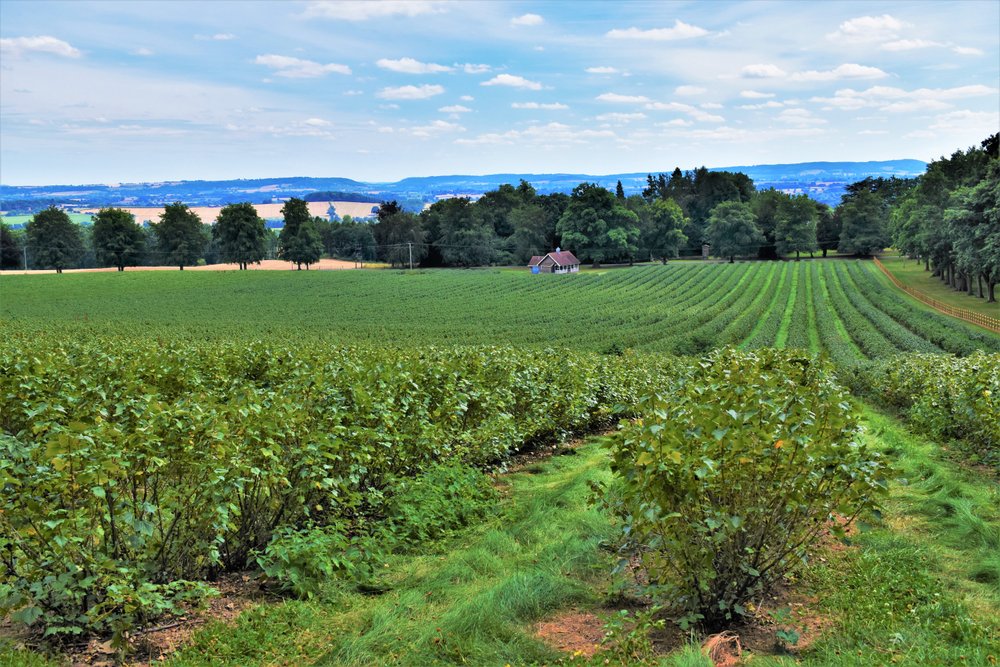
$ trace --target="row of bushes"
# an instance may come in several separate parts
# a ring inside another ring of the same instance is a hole
[[[851,383],[858,390],[878,402],[899,410],[913,426],[934,438],[964,441],[975,448],[983,460],[1000,468],[1000,353],[977,352],[961,359],[948,355],[908,354],[888,360],[870,362],[854,369]]]
[[[394,350],[323,345],[159,342],[113,337],[67,342],[45,339],[12,341],[0,348],[0,613],[28,622],[43,616],[49,633],[123,630],[164,609],[192,587],[180,583],[244,568],[265,550],[276,533],[289,541],[297,529],[330,526],[332,539],[349,542],[382,516],[404,479],[415,478],[440,465],[494,463],[526,444],[554,439],[613,420],[620,406],[633,406],[677,361],[495,348]],[[277,567],[283,557],[277,549],[264,562]]]

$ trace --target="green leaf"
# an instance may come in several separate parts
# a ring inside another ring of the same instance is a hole
[[[106,499],[106,493],[104,488],[100,486],[94,486],[91,490],[94,496],[100,499]]]

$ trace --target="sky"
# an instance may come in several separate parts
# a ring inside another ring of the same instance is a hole
[[[295,176],[340,177],[386,182],[409,176],[508,173],[616,173],[811,161],[931,160],[977,143],[1000,128],[1000,3],[995,0],[892,2],[614,2],[400,1],[113,2],[0,0],[0,183],[10,185],[74,184]]]

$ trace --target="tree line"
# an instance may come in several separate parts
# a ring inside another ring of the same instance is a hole
[[[454,267],[524,264],[532,257],[560,247],[573,251],[582,261],[594,264],[668,260],[673,257],[700,255],[706,244],[714,256],[734,261],[736,257],[773,259],[832,251],[868,257],[891,245],[926,262],[927,268],[957,288],[993,297],[999,274],[997,138],[996,134],[980,145],[931,163],[926,174],[916,179],[868,178],[848,186],[835,210],[802,194],[789,194],[772,188],[758,191],[747,174],[700,169],[650,175],[641,194],[626,196],[620,181],[614,191],[592,183],[581,183],[570,193],[539,194],[530,183],[506,184],[477,198],[450,198],[437,201],[418,214],[404,209],[397,201],[381,201],[375,221],[311,217],[305,200],[293,197],[281,208],[285,226],[278,235],[266,227],[249,202],[223,207],[214,225],[206,225],[183,203],[167,205],[158,222],[143,228],[124,209],[101,208],[88,231],[73,223],[55,206],[36,214],[20,239],[0,224],[0,267],[22,267],[25,242],[31,268],[67,268],[80,265],[83,256],[95,265],[123,267],[146,263],[187,266],[197,263],[236,262],[242,268],[266,258],[281,258],[307,268],[323,256],[358,261],[380,260],[393,266]]]

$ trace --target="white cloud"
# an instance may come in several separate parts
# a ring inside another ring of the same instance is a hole
[[[456,67],[461,67],[464,72],[468,74],[474,74],[485,73],[491,71],[491,66],[484,64],[465,63],[461,65],[456,65]]]
[[[967,110],[958,110],[937,117],[929,128],[935,130],[948,130],[967,131],[977,126],[985,129],[980,133],[995,132],[997,125],[1000,121],[1000,112],[995,111],[989,112],[978,112]]]
[[[613,29],[606,33],[608,38],[656,41],[669,41],[699,37],[710,33],[706,30],[696,26],[684,23],[678,19],[672,28],[640,29],[636,27],[631,27],[627,29]]]
[[[828,123],[826,120],[813,116],[808,110],[802,109],[786,109],[779,114],[777,118],[779,122],[800,126],[820,125]]]
[[[740,94],[741,97],[748,99],[766,99],[775,97],[775,93],[767,93],[751,90],[743,90]]]
[[[742,76],[750,78],[779,78],[784,77],[788,74],[784,70],[777,66],[772,64],[751,64],[743,67],[741,71]]]
[[[675,88],[675,94],[679,96],[695,96],[703,94],[707,92],[706,88],[700,86],[690,85],[682,85]]]
[[[461,113],[468,113],[473,110],[462,105],[451,105],[449,106],[440,107],[437,111],[444,113],[450,113],[454,114]]]
[[[255,64],[262,65],[275,70],[275,75],[290,78],[314,78],[323,76],[329,73],[334,73],[350,75],[352,70],[346,65],[331,63],[323,65],[317,62],[286,56],[271,54],[256,56]]]
[[[144,57],[148,57],[154,55],[154,52],[149,49],[144,47],[141,47],[136,49],[131,52],[134,55]]]
[[[376,95],[382,99],[401,100],[416,100],[425,99],[444,93],[444,88],[439,85],[431,85],[426,84],[418,86],[410,85],[396,87],[390,87],[384,88]]]
[[[518,109],[541,110],[564,110],[570,108],[566,105],[561,103],[548,103],[526,102],[520,103],[516,102],[511,104],[511,108]]]
[[[618,139],[617,135],[612,130],[606,129],[597,130],[591,129],[580,129],[561,123],[554,122],[542,125],[533,125],[523,130],[509,130],[505,132],[486,133],[473,138],[458,138],[455,143],[463,145],[527,145],[540,147],[563,146],[573,144],[585,144],[591,139]]]
[[[822,71],[812,70],[793,73],[789,78],[794,81],[817,82],[833,81],[841,79],[874,79],[887,77],[889,75],[879,68],[849,63],[840,65],[832,70]]]
[[[217,41],[228,41],[236,39],[236,35],[229,33],[216,33],[211,36],[211,39]]]
[[[376,65],[381,68],[400,73],[419,74],[440,73],[453,71],[453,67],[432,63],[424,63],[408,57],[404,57],[396,60],[383,58],[376,61]]]
[[[942,47],[944,44],[932,41],[920,39],[901,39],[882,44],[881,49],[888,51],[906,51],[934,47]]]
[[[957,46],[952,49],[954,53],[961,55],[980,56],[984,55],[984,52],[980,49],[973,47],[967,47]]]
[[[597,96],[595,99],[599,101],[618,103],[633,103],[633,104],[649,102],[649,97],[638,95],[624,95],[616,93],[604,93]]]
[[[45,53],[67,57],[78,58],[82,55],[80,51],[65,41],[51,36],[26,37],[4,38],[0,39],[0,52],[8,54],[16,58],[28,53]]]
[[[722,104],[711,102],[707,102],[699,105],[702,109],[709,109],[716,110],[724,108]]]
[[[541,90],[542,86],[540,83],[528,80],[523,77],[509,74],[499,74],[492,79],[481,83],[482,86],[492,86],[496,85],[535,90]]]
[[[896,37],[906,24],[890,15],[886,14],[881,16],[864,16],[851,19],[840,24],[838,30],[827,35],[828,40],[841,41],[854,43],[882,41]]]
[[[320,0],[309,3],[305,11],[305,15],[311,17],[317,17],[353,21],[362,21],[374,18],[384,18],[394,16],[414,17],[419,15],[443,12],[445,3],[432,0]]]
[[[712,122],[719,123],[724,122],[724,118],[715,114],[711,114],[697,107],[683,103],[673,102],[650,102],[643,107],[648,110],[667,111],[674,111],[687,114],[699,122]]]
[[[544,18],[537,14],[527,13],[518,17],[511,19],[510,24],[516,26],[537,26],[544,23]]]
[[[462,102],[463,101],[469,102],[474,101],[474,97],[469,95],[463,95],[459,98]]]
[[[657,126],[668,127],[688,127],[694,124],[693,122],[688,120],[682,119],[674,119],[673,120],[660,123],[656,123]]]
[[[873,135],[871,136],[880,135],[888,135],[890,131],[884,130],[863,130],[858,132],[859,135]]]
[[[465,128],[461,125],[440,120],[434,120],[431,124],[423,126],[418,126],[411,128],[410,132],[413,136],[422,137],[429,137],[454,132],[464,132]]]
[[[815,97],[811,101],[825,104],[831,107],[846,110],[855,110],[868,107],[872,107],[891,112],[906,112],[924,110],[939,110],[951,107],[948,101],[976,97],[996,95],[1000,90],[979,84],[942,89],[933,89],[923,88],[910,91],[895,87],[874,86],[862,91],[849,88],[836,90],[833,97]]]
[[[310,118],[305,120],[303,124],[314,127],[327,127],[332,125],[331,122],[324,119],[318,118]]]
[[[616,68],[608,66],[599,66],[597,67],[592,67],[586,68],[585,72],[592,74],[614,74],[618,72]]]
[[[602,121],[623,122],[628,122],[645,119],[647,117],[646,114],[640,112],[632,113],[626,113],[612,112],[596,116],[596,120]]]
[[[783,103],[771,100],[763,103],[757,104],[740,105],[737,108],[745,110],[756,110],[772,108],[780,108],[785,107]]]
[[[364,95],[364,92],[360,90],[355,90],[351,89],[353,90],[348,90],[343,92],[343,95],[348,96],[359,96]]]

